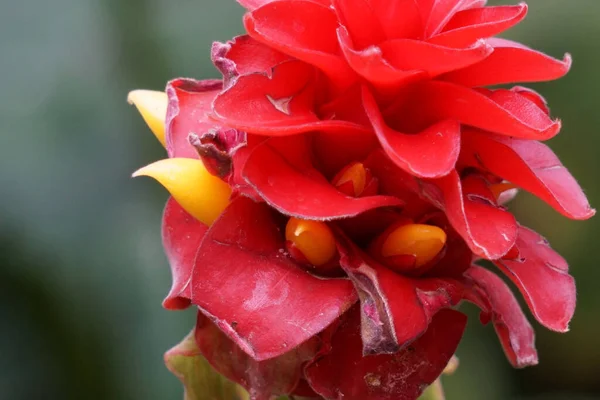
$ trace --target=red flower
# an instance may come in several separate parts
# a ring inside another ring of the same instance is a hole
[[[480,306],[482,323],[492,322],[510,362],[517,368],[538,363],[533,331],[508,287],[496,274],[472,263],[478,259],[489,259],[518,287],[537,321],[551,330],[566,332],[575,307],[575,287],[564,260],[536,233],[519,225],[503,204],[519,187],[536,195],[567,217],[585,220],[594,214],[578,184],[548,147],[539,142],[558,134],[561,122],[552,119],[543,97],[526,88],[485,90],[482,86],[557,79],[568,72],[571,62],[568,54],[562,62],[510,41],[492,37],[524,19],[527,5],[486,7],[483,0],[239,0],[249,10],[244,19],[248,35],[213,47],[213,62],[223,74],[223,81],[174,80],[167,85],[166,95],[133,92],[131,97],[166,148],[170,158],[141,169],[137,174],[156,177],[172,194],[163,216],[163,243],[173,271],[173,286],[163,306],[177,310],[193,304],[200,310],[194,339],[198,350],[218,372],[247,388],[254,399],[267,399],[275,393],[331,399],[414,399],[440,375],[457,348],[467,317],[454,309],[463,299]]]

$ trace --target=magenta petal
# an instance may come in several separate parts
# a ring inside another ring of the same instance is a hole
[[[171,290],[163,302],[164,307],[171,310],[186,309],[190,304],[190,295],[189,284],[197,250],[208,228],[185,211],[173,198],[169,198],[164,210],[162,222],[162,238],[164,250],[171,268],[173,282]]]
[[[456,305],[464,297],[465,289],[464,284],[452,279],[413,279],[402,276],[379,264],[364,254],[347,239],[340,237],[338,248],[341,255],[340,264],[354,283],[361,299],[362,331],[363,351],[365,355],[395,353],[422,335],[430,324],[432,318],[439,310]]]
[[[314,359],[318,346],[318,339],[314,338],[276,358],[263,361],[254,360],[205,316],[199,312],[195,332],[195,339],[201,353],[213,367],[222,375],[246,388],[253,399],[262,400],[269,400],[274,395],[290,394],[299,383],[302,375],[302,368],[305,362]]]
[[[255,73],[241,76],[228,88],[219,94],[214,100],[212,117],[230,127],[261,135],[274,136],[287,136],[305,132],[323,130],[332,131],[365,132],[366,128],[350,122],[334,120],[320,120],[314,112],[314,90],[313,86],[316,75],[314,67],[296,60],[282,63],[274,68],[270,73]]]
[[[568,325],[575,311],[576,297],[576,291],[574,279],[569,275],[567,262],[557,253],[551,249],[546,239],[530,229],[520,226],[519,233],[515,246],[519,254],[518,259],[514,260],[504,259],[495,261],[496,266],[502,270],[519,288],[534,316],[540,323],[549,329],[560,332],[568,331]]]
[[[172,81],[167,84],[166,92],[168,96],[168,106],[166,120],[166,146],[169,157],[175,157],[198,158],[198,154],[188,141],[188,134],[193,133],[199,135],[218,127],[217,123],[208,119],[208,114],[211,110],[212,101],[222,88],[222,82],[214,80],[199,81],[181,78]]]
[[[363,357],[361,350],[361,339],[360,318],[358,310],[353,309],[348,314],[345,320],[334,335],[330,352],[307,366],[305,372],[308,382],[317,393],[328,399],[371,400],[415,400],[429,384],[433,382],[442,372],[455,352],[465,329],[467,319],[465,315],[453,310],[443,310],[434,317],[426,332],[408,347],[394,354]]]
[[[481,295],[489,304],[490,310],[486,310],[487,306],[483,307],[482,313],[489,313],[491,317],[496,331],[508,359],[514,367],[519,368],[538,364],[537,352],[535,348],[535,335],[533,329],[527,319],[509,287],[495,274],[478,266],[473,266],[464,274],[474,282],[481,291]]]
[[[356,301],[356,295],[351,283],[345,279],[320,279],[308,274],[285,255],[283,235],[274,220],[273,212],[265,205],[256,203],[244,197],[237,197],[208,231],[198,250],[191,283],[192,301],[232,340],[253,358],[259,361],[279,356],[289,351],[324,329]]]
[[[463,146],[461,156],[461,161],[475,167],[482,168],[538,196],[564,215],[574,219],[588,219],[596,213],[590,206],[583,191],[573,177],[548,146],[536,141],[522,140],[495,135],[471,129],[467,129],[463,134]]]
[[[363,100],[366,111],[375,132],[386,154],[401,168],[413,175],[425,178],[434,178],[446,175],[454,169],[460,150],[461,127],[458,122],[450,120],[440,122],[417,134],[405,134],[398,132],[387,126],[381,115],[373,97],[365,87],[363,93]]]
[[[494,52],[484,60],[466,68],[445,74],[441,79],[461,85],[472,87],[522,82],[540,82],[558,79],[564,76],[569,72],[572,62],[570,54],[566,54],[563,60],[556,59],[534,50],[521,46],[517,47],[504,45],[494,47]],[[489,40],[488,42],[497,43],[499,42]],[[502,40],[501,44],[506,43]]]
[[[282,213],[287,215],[309,219],[330,220],[351,217],[375,208],[387,206],[398,206],[402,204],[402,200],[389,196],[368,196],[356,198],[347,196],[339,191],[324,178],[310,163],[310,151],[305,137],[286,138],[286,142],[270,140],[258,146],[252,153],[246,163],[243,174],[247,181],[267,203]],[[278,145],[285,146],[283,150]]]

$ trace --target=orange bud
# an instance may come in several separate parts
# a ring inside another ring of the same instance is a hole
[[[337,251],[335,238],[330,228],[323,222],[308,220],[304,220],[291,217],[286,226],[286,239],[294,245],[310,263],[316,266],[324,265],[334,257]]]
[[[336,175],[332,181],[333,185],[339,190],[348,196],[359,197],[364,191],[370,179],[370,175],[362,163],[355,162],[347,166]]]
[[[134,90],[129,93],[127,99],[129,103],[135,105],[148,126],[156,137],[165,148],[165,123],[168,101],[166,93],[157,91],[143,90]]]
[[[399,227],[390,232],[384,240],[380,250],[383,257],[390,257],[407,255],[415,257],[416,261],[415,267],[419,267],[424,265],[435,258],[443,250],[447,238],[446,233],[440,228],[432,225],[416,224],[407,224]]]

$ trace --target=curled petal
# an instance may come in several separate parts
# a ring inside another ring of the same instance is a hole
[[[167,84],[166,92],[168,97],[168,104],[166,120],[166,146],[169,157],[198,158],[198,154],[188,141],[188,134],[193,133],[200,135],[212,129],[218,128],[216,123],[208,119],[208,114],[211,110],[212,101],[222,88],[222,81],[213,80],[199,81],[181,78],[172,81]]]
[[[404,277],[381,265],[364,254],[346,238],[339,236],[338,249],[341,255],[340,264],[353,282],[359,294],[361,302],[363,354],[367,355],[395,353],[422,335],[427,329],[433,316],[442,309],[454,306],[464,297],[466,288],[458,281],[451,279],[416,279]]]
[[[398,132],[387,126],[381,114],[373,97],[365,87],[363,93],[363,98],[365,109],[375,132],[386,154],[401,168],[414,176],[426,178],[434,178],[446,175],[454,169],[460,150],[460,125],[457,121],[447,120],[436,124],[417,134],[406,134]]]
[[[524,140],[495,135],[471,129],[467,129],[463,135],[463,146],[461,156],[461,161],[475,167],[482,168],[536,195],[551,205],[565,216],[575,219],[588,219],[596,213],[590,206],[583,191],[572,176],[548,146],[536,141]]]
[[[530,229],[520,226],[519,233],[515,246],[519,254],[518,259],[503,259],[495,261],[496,266],[502,270],[519,288],[534,316],[540,323],[549,329],[560,332],[568,331],[568,325],[575,311],[576,297],[576,291],[574,279],[569,275],[567,262],[557,253],[551,249],[546,239]]]
[[[448,23],[440,34],[428,39],[428,42],[444,46],[458,47],[471,45],[479,39],[492,37],[508,29],[517,24],[525,18],[528,8],[524,2],[516,6],[503,6],[474,8],[458,12]]]
[[[332,399],[391,400],[414,400],[441,374],[456,350],[466,326],[466,315],[453,310],[443,310],[434,317],[426,332],[408,347],[394,354],[363,357],[360,350],[361,344],[360,316],[357,309],[353,309],[348,314],[345,320],[334,335],[330,352],[308,364],[305,371],[308,382],[315,391],[325,398]]]
[[[271,399],[273,395],[283,395],[292,393],[300,381],[302,374],[302,367],[305,362],[313,359],[318,348],[318,338],[313,338],[297,347],[291,349],[283,355],[269,360],[259,361],[253,359],[206,317],[199,312],[195,333],[195,339],[200,352],[221,375],[238,383],[247,389],[252,399],[263,400]],[[230,399],[221,395],[214,399]]]
[[[212,117],[230,127],[250,132],[254,134],[272,136],[283,136],[318,130],[337,131],[367,131],[364,127],[351,122],[332,120],[321,120],[314,114],[314,101],[313,82],[315,78],[315,71],[310,65],[297,61],[283,62],[274,68],[270,74],[258,73],[240,76],[231,87],[220,93],[214,100]]]
[[[410,116],[416,125],[425,126],[438,121],[448,119],[453,119],[465,124],[496,133],[524,139],[541,140],[546,140],[556,135],[560,130],[560,121],[553,121],[548,116],[535,102],[515,91],[500,89],[492,91],[475,90],[447,82],[431,81],[422,84],[416,89],[409,102],[404,102],[400,111],[402,115]],[[386,115],[398,112],[398,104],[385,111]]]
[[[456,230],[463,238],[475,254],[490,260],[498,259],[508,253],[516,241],[517,233],[517,224],[513,214],[486,201],[481,201],[482,197],[477,195],[472,198],[464,191],[459,176],[455,171],[448,175],[431,182],[441,190],[441,199],[438,197],[440,193],[436,194],[436,188],[429,185],[422,186],[423,194],[435,202],[441,201],[442,209],[446,212],[448,219]]]
[[[345,279],[320,279],[308,274],[285,255],[283,235],[269,207],[241,196],[235,199],[208,231],[198,250],[191,283],[192,303],[198,306],[225,334],[254,359],[259,361],[277,357],[289,351],[323,330],[356,302],[356,295],[351,283]]]
[[[385,206],[397,206],[403,203],[395,197],[380,196],[350,197],[339,191],[310,165],[310,153],[304,137],[298,137],[293,140],[283,144],[287,150],[277,149],[277,143],[283,143],[271,140],[259,145],[252,153],[246,163],[243,174],[247,181],[267,203],[279,211],[287,215],[308,219],[329,220],[351,217],[372,209]],[[285,154],[296,153],[295,155],[286,157]]]
[[[212,60],[216,67],[220,70],[224,77],[224,87],[228,88],[237,76],[255,73],[268,73],[272,68],[281,63],[290,60],[290,57],[246,35],[239,36],[226,43],[214,42],[212,48]]]
[[[538,364],[537,352],[535,348],[535,335],[533,329],[527,319],[509,287],[495,274],[478,266],[474,266],[465,272],[465,276],[471,279],[477,286],[481,295],[488,305],[482,303],[482,319],[491,318],[506,355],[513,366],[519,368]]]
[[[282,52],[319,68],[339,87],[347,87],[355,80],[355,76],[339,53],[339,49],[335,32],[338,25],[338,21],[334,11],[326,5],[307,0],[288,0],[269,3],[247,14],[244,19],[245,26],[250,36]]]
[[[428,38],[435,35],[440,32],[457,12],[473,7],[477,1],[471,0],[429,0],[424,3],[432,3],[425,28],[425,37]]]
[[[384,58],[382,50],[378,47],[373,45],[361,50],[355,50],[347,31],[343,26],[338,29],[338,36],[343,53],[347,61],[355,72],[377,85],[389,85],[398,86],[417,79],[426,75],[424,71],[416,70],[404,70],[397,68],[392,65]]]
[[[190,291],[189,284],[197,250],[208,228],[202,223],[186,212],[174,199],[170,198],[167,202],[163,213],[162,226],[162,239],[164,250],[171,268],[173,282],[171,290],[163,303],[164,308],[175,310],[187,308],[190,303]]]
[[[570,54],[566,54],[562,61],[518,44],[504,40],[491,39],[487,42],[494,45],[494,52],[483,61],[461,70],[451,72],[445,75],[441,79],[465,86],[474,87],[521,82],[540,82],[558,79],[566,75],[571,68],[572,60]]]

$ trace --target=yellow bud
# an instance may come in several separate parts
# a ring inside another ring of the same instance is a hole
[[[130,92],[127,99],[129,103],[135,105],[146,123],[156,137],[164,147],[166,146],[165,137],[165,123],[168,100],[166,93],[157,91],[143,90],[135,90]]]
[[[367,173],[363,164],[358,162],[350,165],[341,171],[333,180],[333,184],[349,196],[358,197],[362,194],[365,189],[367,182]],[[351,183],[351,190],[345,191],[346,183]]]
[[[336,243],[331,229],[323,222],[294,218],[290,218],[286,227],[286,239],[294,244],[295,246],[312,265],[319,266],[324,265],[334,257],[336,253]]]
[[[183,158],[171,158],[158,161],[140,169],[134,173],[132,177],[147,176],[154,178],[166,188],[175,199],[187,212],[200,221],[207,225],[211,225],[228,205],[231,191],[226,183],[209,173],[201,161],[197,159]]]
[[[388,257],[404,255],[413,255],[416,259],[416,267],[422,266],[435,258],[443,248],[446,242],[446,233],[440,228],[435,226],[418,224],[403,225],[391,232],[385,240],[381,248],[382,257]]]

